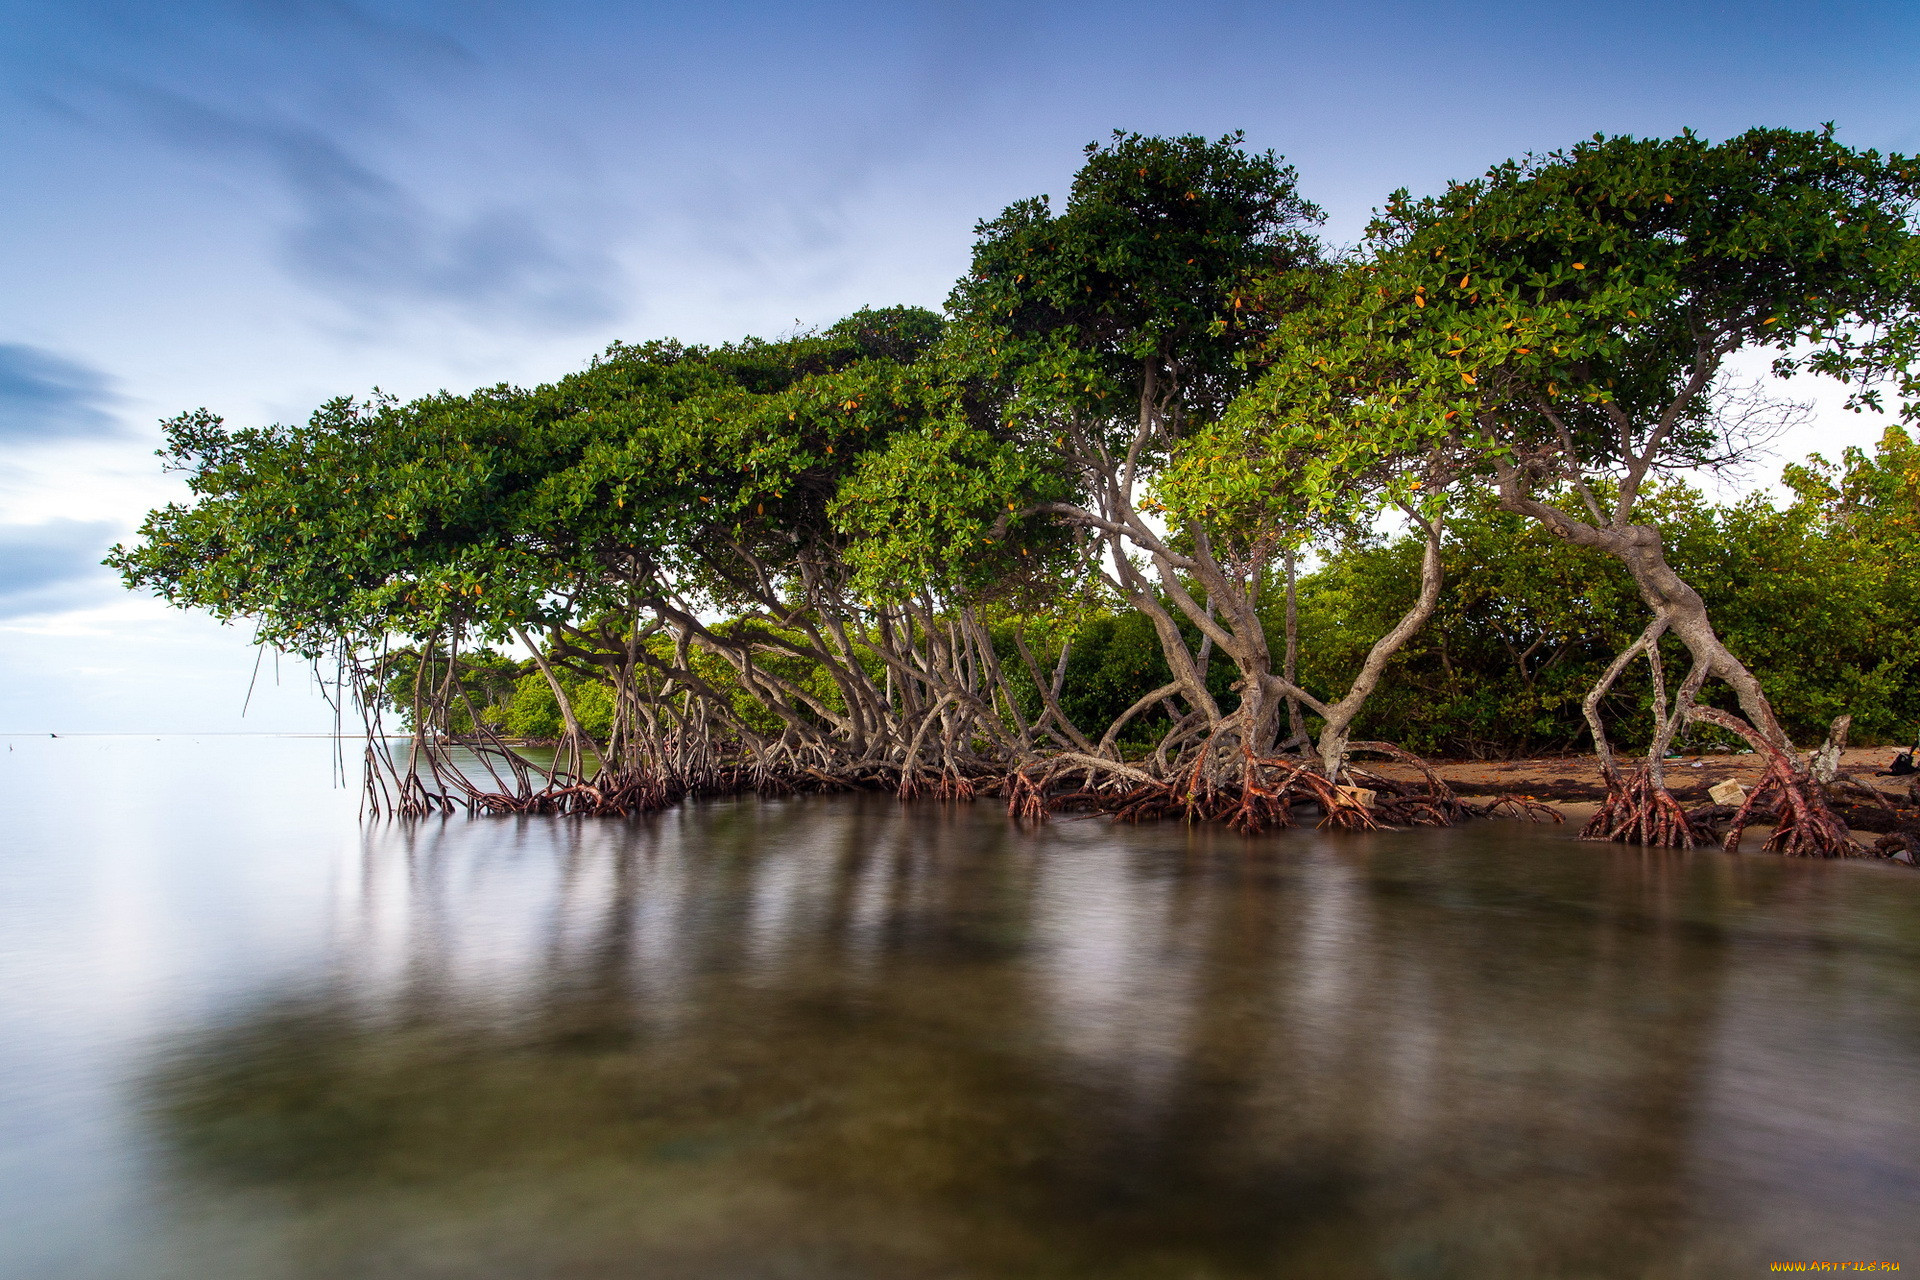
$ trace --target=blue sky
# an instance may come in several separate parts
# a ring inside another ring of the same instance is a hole
[[[238,424],[303,418],[325,396],[379,387],[403,395],[557,376],[616,338],[717,340],[831,320],[862,304],[939,303],[967,258],[972,224],[1021,196],[1064,190],[1085,144],[1116,129],[1217,134],[1233,129],[1288,156],[1344,241],[1392,188],[1432,189],[1514,154],[1563,146],[1594,131],[1722,136],[1759,124],[1810,127],[1832,119],[1850,144],[1920,152],[1920,6],[1910,3],[1416,4],[845,4],[357,3],[335,0],[0,1],[0,451],[0,731],[320,729],[330,717],[292,669],[264,672],[245,721],[238,715],[255,662],[245,635],[125,594],[93,562],[152,505],[180,496],[152,456],[158,418],[204,404]],[[1872,425],[1825,411],[1783,453],[1870,438]]]

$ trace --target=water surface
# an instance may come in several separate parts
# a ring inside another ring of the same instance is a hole
[[[514,819],[361,825],[351,792],[328,789],[328,743],[288,739],[13,739],[0,761],[9,832],[0,853],[0,1275],[27,1277],[770,1277],[1719,1277],[1763,1274],[1770,1259],[1920,1259],[1920,875],[1898,868],[1599,847],[1518,823],[1354,837],[1295,831],[1249,840],[1219,831],[1074,820],[1018,831],[992,805],[903,807],[885,799],[720,802],[630,821]]]

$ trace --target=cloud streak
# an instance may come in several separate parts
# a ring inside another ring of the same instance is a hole
[[[523,208],[500,206],[453,214],[433,210],[404,186],[381,173],[319,128],[259,112],[242,115],[148,86],[123,86],[121,92],[151,130],[173,145],[270,173],[295,204],[295,219],[282,238],[283,259],[297,275],[359,306],[421,303],[551,328],[583,327],[606,321],[622,311],[617,267],[598,247],[563,244]]]
[[[113,523],[58,520],[32,525],[0,525],[0,619],[73,607],[80,596],[102,594],[111,582],[111,574],[99,563],[121,528]]]
[[[45,350],[24,344],[0,343],[0,443],[17,444],[73,441],[120,435],[124,427],[110,409],[115,399],[105,374]]]

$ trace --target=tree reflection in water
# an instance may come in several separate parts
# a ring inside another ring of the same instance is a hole
[[[532,820],[375,828],[338,916],[331,971],[171,1043],[149,1082],[181,1269],[268,1276],[1685,1276],[1747,1273],[1774,1257],[1920,1257],[1910,1205],[1920,1191],[1919,883],[1879,869],[1579,845],[1526,827],[1246,840],[1221,832],[1069,822],[1023,833],[993,810],[815,800],[716,804],[625,824]]]

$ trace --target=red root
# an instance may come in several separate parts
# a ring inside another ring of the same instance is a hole
[[[1631,843],[1657,847],[1694,848],[1701,837],[1667,788],[1654,784],[1649,768],[1643,763],[1624,784],[1610,777],[1607,797],[1580,833],[1583,839]]]
[[[1859,856],[1864,852],[1850,837],[1847,826],[1829,809],[1813,781],[1787,755],[1745,721],[1716,709],[1694,707],[1689,712],[1690,718],[1733,732],[1749,741],[1767,762],[1762,778],[1735,813],[1722,847],[1733,852],[1755,812],[1764,812],[1762,801],[1771,801],[1775,814],[1775,830],[1763,846],[1766,851],[1787,855],[1831,858]]]
[[[1565,823],[1565,816],[1559,810],[1530,796],[1519,796],[1509,793],[1501,793],[1484,805],[1468,806],[1475,815],[1486,818],[1501,817],[1522,818],[1537,822]]]
[[[1404,784],[1359,770],[1348,770],[1357,777],[1365,777],[1370,787],[1380,793],[1378,808],[1381,819],[1396,825],[1451,826],[1476,813],[1473,807],[1460,800],[1451,788],[1424,759],[1393,744],[1380,741],[1361,741],[1348,743],[1348,752],[1380,755],[1415,768],[1424,776],[1425,794],[1414,789],[1414,784]]]
[[[1044,823],[1050,819],[1050,808],[1045,789],[1050,778],[1046,771],[1037,781],[1023,767],[1012,772],[1007,776],[1005,790],[1008,797],[1008,815],[1017,821]]]

